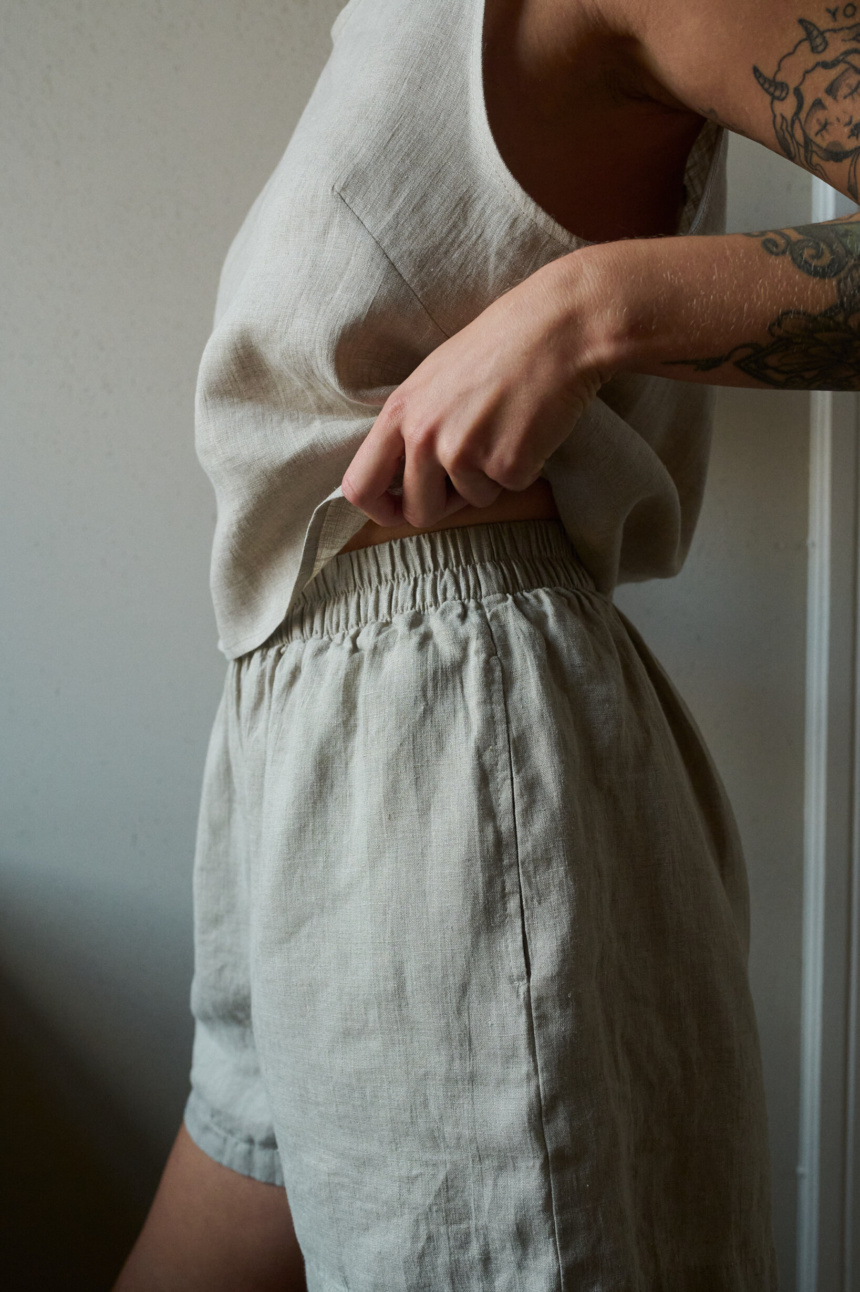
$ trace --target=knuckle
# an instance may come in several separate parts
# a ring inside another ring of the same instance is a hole
[[[488,475],[485,470],[476,460],[474,453],[462,446],[446,454],[443,464],[457,491],[471,505],[479,507],[487,506],[498,496],[499,487]]]
[[[420,422],[403,429],[402,434],[412,453],[424,457],[430,455],[435,439],[435,429],[432,423]]]
[[[470,480],[478,478],[486,478],[484,471],[475,459],[474,455],[463,446],[445,454],[443,464],[448,472],[453,476]]]
[[[379,414],[379,418],[383,420],[385,424],[391,425],[396,424],[401,422],[405,415],[406,409],[406,401],[404,397],[396,392],[390,395],[383,405]]]
[[[445,443],[443,453],[439,454],[444,457],[446,465],[465,472],[473,472],[479,468],[477,459],[478,455],[477,446],[466,439],[458,437],[453,443]]]
[[[501,463],[495,466],[492,475],[494,480],[504,489],[515,491],[525,488],[529,482],[529,474],[523,470],[522,466],[514,461]]]
[[[468,476],[458,476],[456,483],[457,492],[470,504],[480,508],[488,506],[499,496],[501,489],[499,485],[482,473],[474,473]]]
[[[435,518],[431,516],[425,511],[418,507],[411,506],[408,504],[403,507],[403,519],[410,525],[416,528],[423,528],[433,524]]]
[[[528,458],[521,452],[496,457],[487,474],[504,489],[515,491],[523,490],[533,483],[539,474],[542,463],[537,466],[531,454]]]
[[[462,498],[470,505],[478,508],[485,506],[486,502],[483,491],[470,481],[469,483],[462,483],[457,486],[457,491]]]

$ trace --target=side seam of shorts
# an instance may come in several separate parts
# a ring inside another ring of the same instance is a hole
[[[552,1214],[552,1231],[555,1247],[559,1290],[564,1289],[564,1280],[555,1187],[545,1121],[545,1095],[531,995],[531,964],[519,832],[516,785],[511,740],[511,731],[502,660],[499,654],[486,606],[481,601],[480,606],[492,651],[489,658],[495,678],[493,701],[495,725],[501,739],[497,747],[498,755],[503,761],[503,779],[507,787],[509,798],[509,810],[515,855],[519,903],[519,915],[526,975],[520,989],[528,1026],[528,1042],[534,1073],[539,1111],[546,1185]]]

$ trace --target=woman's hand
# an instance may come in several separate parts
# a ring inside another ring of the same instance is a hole
[[[486,508],[505,490],[522,491],[537,479],[546,460],[570,433],[582,412],[610,374],[601,371],[588,271],[558,273],[556,260],[498,298],[473,321],[434,350],[389,397],[345,473],[341,485],[345,497],[381,526],[406,523],[417,528],[430,527],[468,504]],[[388,492],[402,470],[402,497]],[[582,257],[581,251],[562,258]]]

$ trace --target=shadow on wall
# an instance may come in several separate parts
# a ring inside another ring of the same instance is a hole
[[[0,1113],[3,1154],[2,1190],[0,1194],[0,1262],[4,1286],[15,1292],[108,1292],[138,1232],[161,1169],[110,1097],[101,1089],[2,975],[0,979]],[[136,1188],[110,1158],[117,1152],[139,1165]],[[98,1140],[84,1128],[96,1122],[100,1128]]]
[[[188,914],[178,897],[165,908],[144,888],[112,875],[53,873],[47,883],[27,865],[3,859],[0,925],[0,1149],[0,1268],[3,1288],[21,1292],[108,1292],[139,1231],[179,1123],[188,1087],[191,1023],[187,997],[191,971]]]

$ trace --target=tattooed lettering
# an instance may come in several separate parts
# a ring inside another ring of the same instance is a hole
[[[853,216],[837,222],[747,235],[761,240],[761,248],[772,257],[788,257],[793,265],[806,276],[835,283],[836,303],[816,315],[802,310],[785,310],[768,326],[770,341],[742,343],[724,355],[703,359],[669,361],[690,366],[697,372],[711,372],[727,362],[766,385],[783,389],[860,390],[860,222]]]
[[[772,77],[754,65],[753,73],[758,83],[771,99],[774,129],[781,149],[792,160],[846,191],[858,202],[858,162],[860,158],[860,22],[823,30],[807,19],[799,19],[804,37],[780,61]],[[856,16],[858,6],[851,4],[827,12],[848,19]]]

